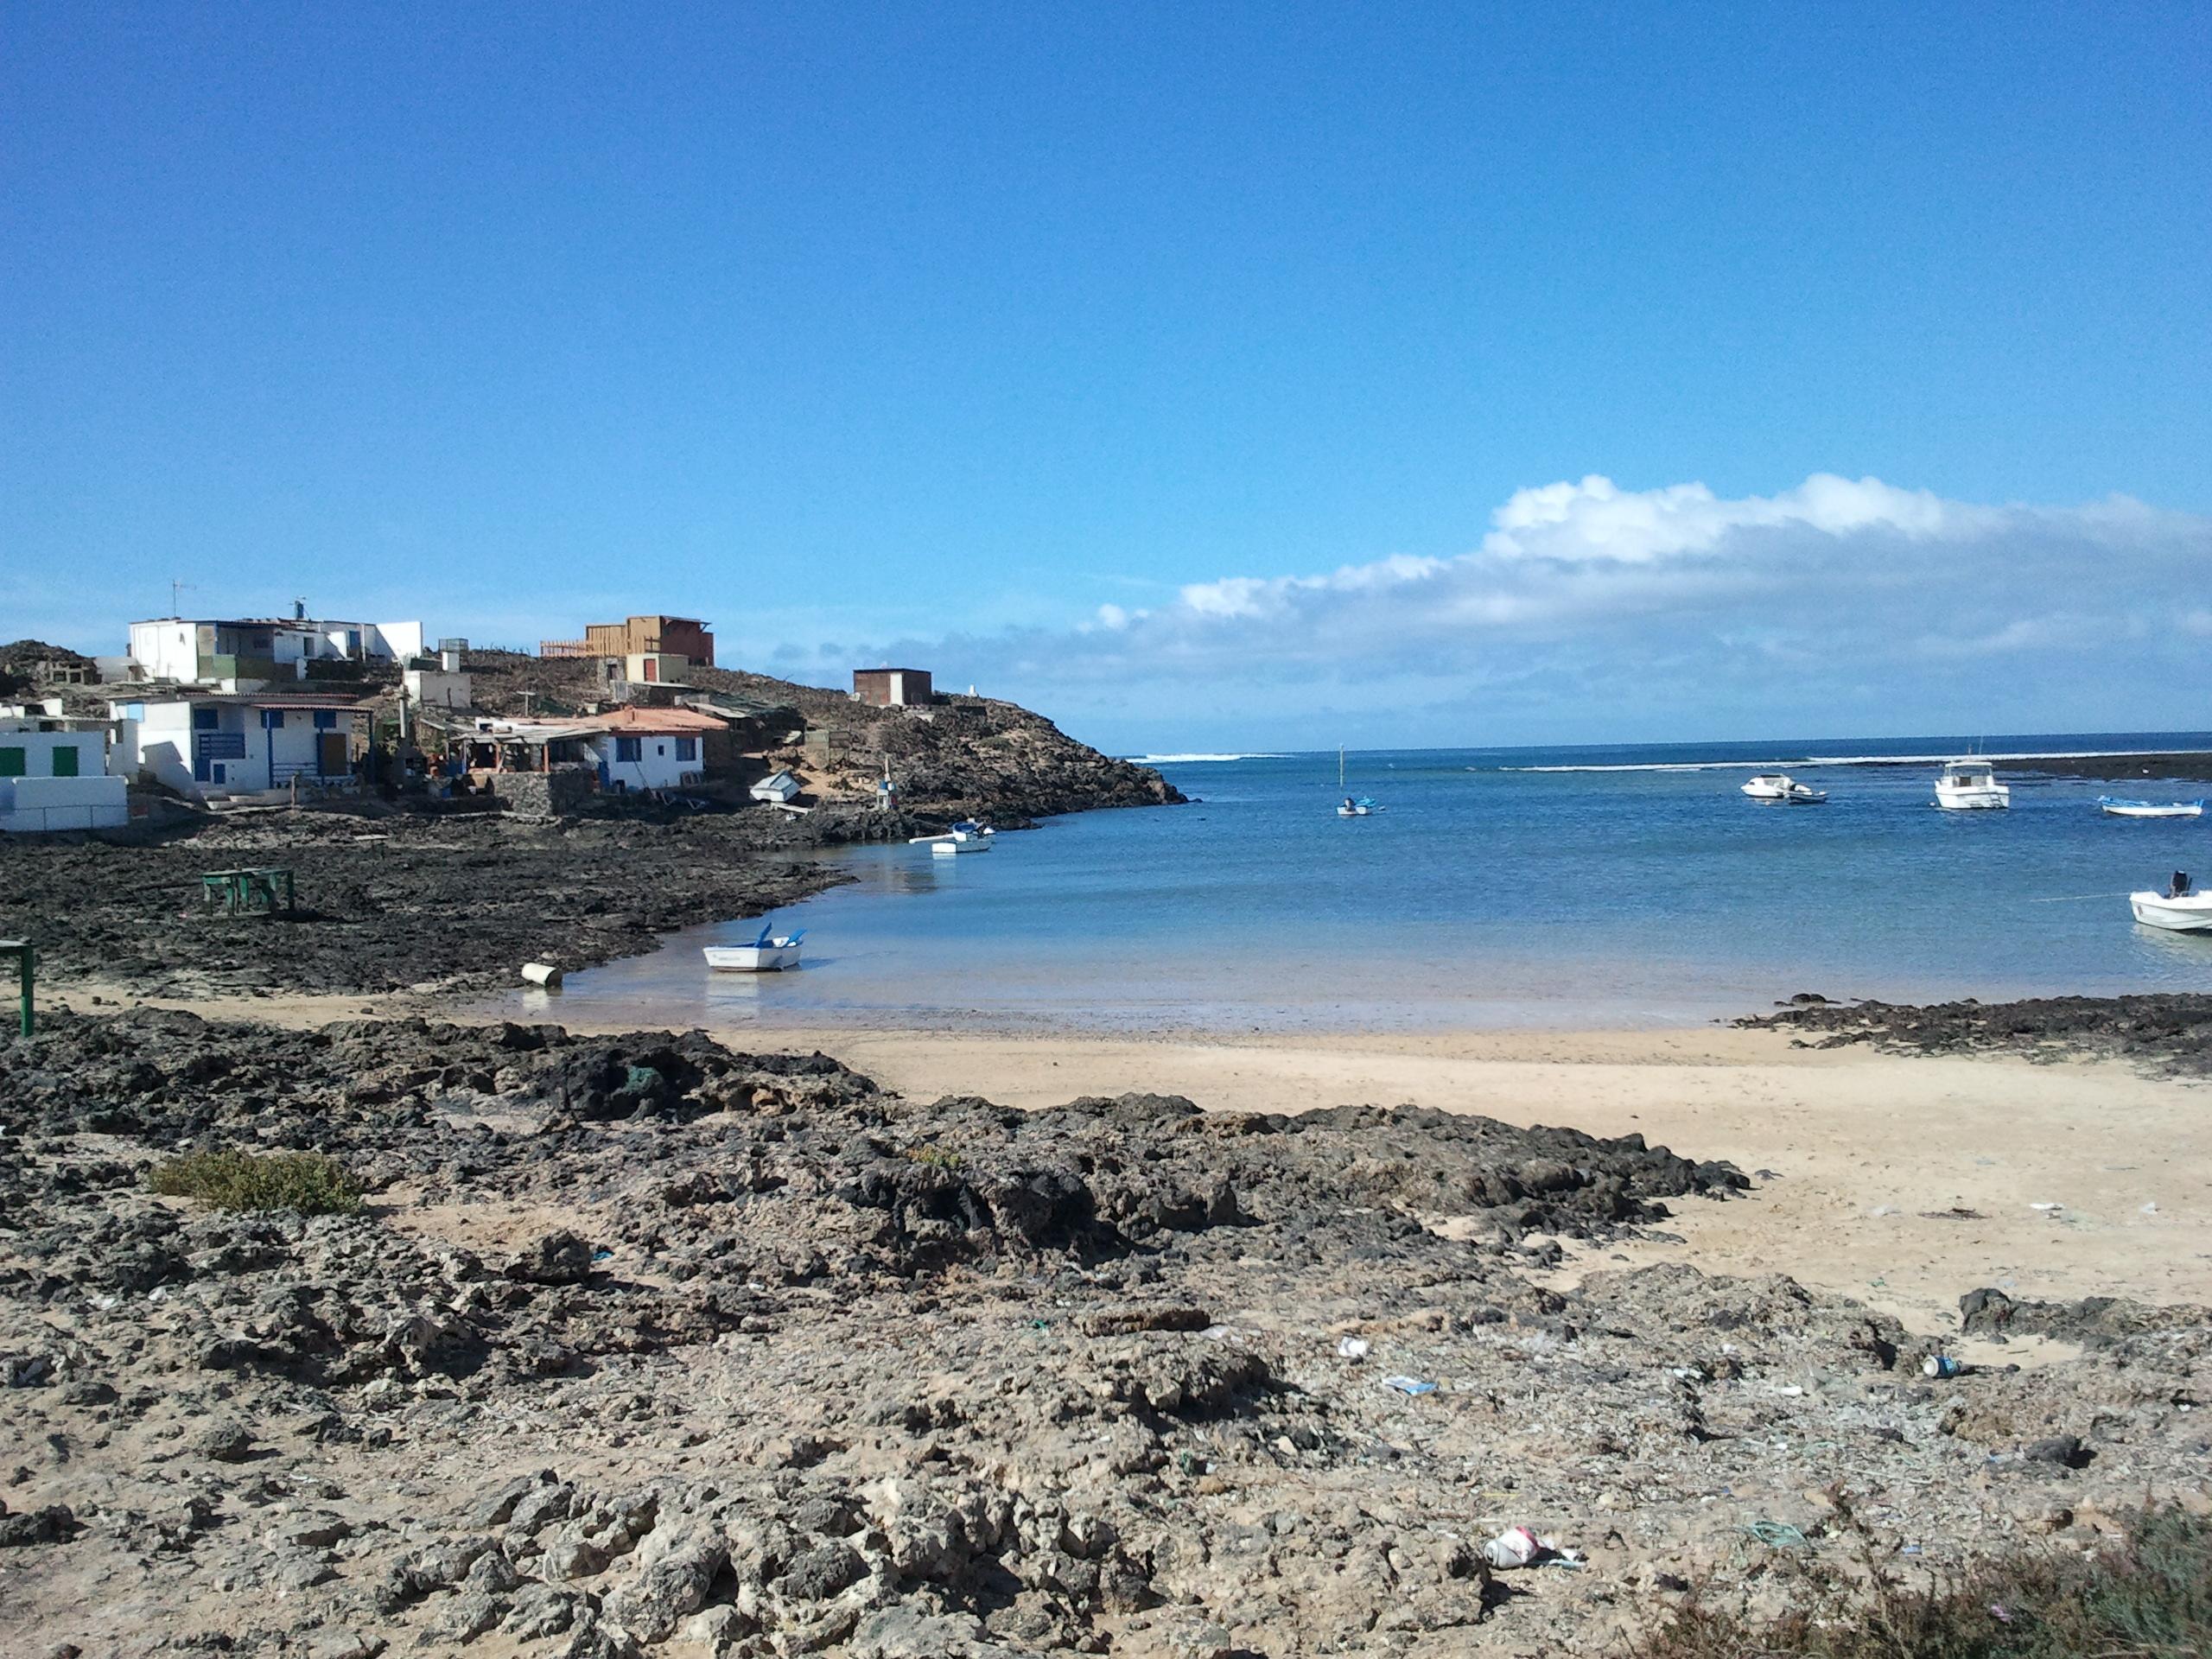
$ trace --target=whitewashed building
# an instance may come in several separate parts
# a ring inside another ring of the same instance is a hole
[[[81,721],[41,721],[35,719],[0,719],[0,833],[30,833],[118,827],[129,823],[127,785],[124,778],[109,774],[106,728]]]
[[[130,657],[139,679],[239,688],[305,678],[308,662],[315,660],[406,660],[423,653],[425,635],[420,621],[378,623],[297,618],[287,619],[190,620],[174,618],[133,622],[130,629]]]
[[[596,762],[601,788],[631,791],[669,790],[693,785],[702,780],[708,763],[707,744],[716,741],[727,746],[728,728],[727,722],[685,708],[625,709],[593,720],[585,740]]]
[[[352,780],[353,740],[364,712],[355,698],[343,694],[272,691],[230,693],[199,691],[111,704],[118,734],[112,768],[126,777],[143,772],[188,796],[204,797],[213,791],[236,793],[284,789],[294,782],[324,785]]]

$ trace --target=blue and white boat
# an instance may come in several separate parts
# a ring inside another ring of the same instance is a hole
[[[2193,818],[2202,816],[2205,802],[2202,799],[2190,803],[2155,804],[2143,800],[2100,797],[2097,804],[2105,815],[2129,818]]]

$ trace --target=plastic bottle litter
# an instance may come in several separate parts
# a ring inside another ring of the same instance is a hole
[[[1948,1380],[1959,1376],[1964,1369],[1957,1360],[1947,1355],[1930,1354],[1923,1360],[1922,1368],[1923,1375],[1932,1379]]]
[[[1512,1527],[1503,1531],[1482,1547],[1483,1558],[1494,1568],[1512,1569],[1528,1567],[1543,1552],[1544,1544],[1531,1530],[1524,1527]]]
[[[1363,1359],[1370,1352],[1370,1345],[1366,1339],[1353,1336],[1345,1336],[1339,1340],[1335,1351],[1340,1357],[1353,1361]]]
[[[1435,1391],[1439,1386],[1435,1382],[1422,1380],[1402,1375],[1393,1375],[1382,1379],[1382,1385],[1408,1395],[1423,1395]]]

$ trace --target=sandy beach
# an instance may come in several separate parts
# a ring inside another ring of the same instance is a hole
[[[1663,1238],[1580,1252],[1570,1240],[1565,1282],[1601,1266],[1680,1261],[1713,1274],[1783,1273],[1806,1285],[1852,1297],[1929,1336],[1955,1330],[1959,1295],[1986,1285],[2026,1299],[2124,1296],[2153,1303],[2212,1303],[2212,1086],[2096,1058],[2042,1063],[1996,1056],[1936,1058],[1802,1046],[1783,1032],[1716,1027],[1614,1032],[1495,1032],[1197,1040],[728,1025],[708,1029],[732,1049],[776,1053],[826,1052],[917,1103],[959,1094],[1033,1110],[1084,1096],[1182,1095],[1209,1111],[1298,1112],[1339,1105],[1416,1106],[1488,1116],[1515,1125],[1565,1125],[1601,1135],[1637,1135],[1690,1158],[1726,1160],[1756,1176],[1751,1193],[1725,1204],[1682,1204]],[[202,1014],[304,1024],[395,1010],[360,997],[292,996],[198,1001]],[[544,1014],[577,1031],[615,1028],[564,1018],[555,996]]]

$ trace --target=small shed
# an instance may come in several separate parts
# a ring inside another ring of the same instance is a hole
[[[753,800],[775,804],[788,804],[804,791],[799,779],[788,770],[779,770],[752,785],[749,793]]]
[[[879,707],[901,707],[930,703],[934,696],[930,671],[887,667],[855,670],[853,676],[853,697],[865,705]]]

